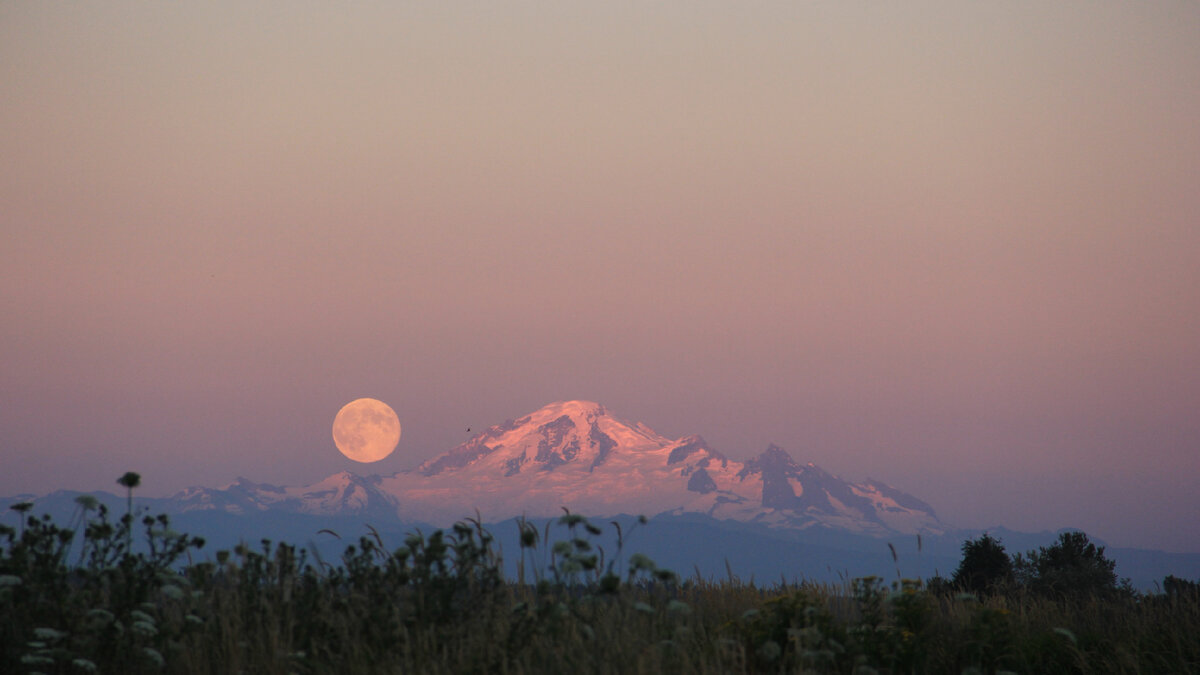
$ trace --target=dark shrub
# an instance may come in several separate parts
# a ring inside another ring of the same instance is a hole
[[[985,533],[977,539],[964,542],[962,546],[963,557],[957,570],[952,577],[952,584],[960,590],[978,593],[993,591],[1000,587],[1008,585],[1013,580],[1013,565],[1001,541]]]

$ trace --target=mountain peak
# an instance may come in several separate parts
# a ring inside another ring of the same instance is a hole
[[[614,450],[619,448],[624,452],[637,452],[665,447],[671,442],[642,424],[631,424],[614,416],[603,406],[595,402],[580,400],[566,400],[552,403],[524,416],[493,427],[451,450],[422,464],[416,472],[428,476],[434,476],[448,470],[458,471],[470,466],[493,477],[509,477],[530,472],[552,471],[561,467],[590,472],[610,459]]]
[[[572,417],[581,416],[596,416],[609,414],[607,409],[599,403],[585,400],[565,400],[551,403],[544,406],[531,415],[538,415],[542,413],[553,415],[568,415]]]
[[[565,506],[579,512],[608,515],[622,512],[673,513],[700,512],[722,519],[755,521],[772,526],[803,528],[818,526],[876,533],[936,529],[937,519],[923,502],[881,484],[848,483],[810,463],[801,465],[783,447],[773,444],[752,460],[735,462],[708,446],[699,434],[671,440],[642,423],[623,420],[598,403],[584,400],[561,400],[487,429],[453,449],[422,464],[415,472],[403,472],[361,485],[348,484],[338,492],[329,491],[336,486],[311,486],[327,505],[351,499],[365,508],[363,499],[378,492],[393,496],[401,513],[434,522],[477,506],[494,513],[553,514]]]
[[[802,471],[802,467],[796,463],[788,451],[781,447],[772,443],[761,453],[756,457],[745,462],[743,472],[750,473],[768,471],[791,473]]]
[[[668,456],[667,462],[669,465],[678,463],[684,461],[690,456],[697,452],[702,452],[723,460],[724,457],[709,448],[705,440],[700,435],[694,434],[680,439],[675,443]]]

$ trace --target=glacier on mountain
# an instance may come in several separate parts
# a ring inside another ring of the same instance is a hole
[[[773,445],[756,457],[739,463],[714,450],[698,434],[670,440],[644,424],[627,422],[595,402],[573,400],[553,403],[522,417],[489,428],[464,443],[408,471],[363,477],[344,471],[305,487],[281,487],[241,480],[225,489],[190,488],[173,497],[182,511],[210,509],[237,512],[273,509],[311,514],[387,516],[445,526],[478,510],[489,520],[522,515],[538,517],[560,514],[563,508],[596,517],[625,514],[702,513],[721,520],[743,521],[790,529],[826,528],[883,536],[894,533],[939,533],[945,530],[930,505],[876,480],[850,484],[812,464],[799,465],[783,448]]]

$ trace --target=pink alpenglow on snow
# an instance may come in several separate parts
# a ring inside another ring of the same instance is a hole
[[[231,510],[286,508],[305,513],[338,514],[375,512],[444,526],[479,509],[487,519],[497,520],[522,515],[533,517],[559,515],[563,508],[593,516],[702,512],[719,519],[759,522],[771,526],[801,529],[820,526],[878,535],[894,533],[942,533],[943,526],[928,504],[879,482],[847,483],[812,464],[800,465],[783,449],[773,445],[757,457],[744,462],[734,461],[710,447],[698,434],[670,440],[643,424],[624,421],[597,403],[585,401],[555,402],[522,417],[493,426],[463,444],[407,472],[363,478],[344,471],[306,488],[284,488],[241,482],[224,491],[197,491],[178,494],[192,510],[213,508]]]

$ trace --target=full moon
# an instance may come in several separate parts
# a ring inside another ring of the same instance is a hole
[[[366,463],[379,461],[390,455],[397,445],[401,435],[401,426],[397,416],[393,409],[381,401],[370,398],[359,398],[345,405],[335,416],[332,432],[334,442],[339,451],[351,460]]]

